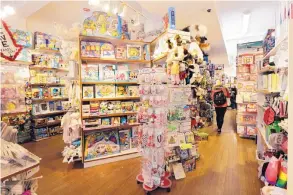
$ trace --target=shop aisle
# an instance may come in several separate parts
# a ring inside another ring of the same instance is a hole
[[[184,180],[174,181],[170,194],[163,190],[159,190],[151,194],[154,195],[160,194],[179,195],[259,195],[261,186],[261,183],[257,177],[257,162],[255,158],[255,154],[256,146],[253,140],[241,139],[235,133],[235,116],[236,112],[229,110],[226,115],[222,134],[219,136],[214,131],[215,127],[206,128],[205,131],[210,133],[209,140],[200,142],[200,150],[201,157],[197,164],[196,170],[188,174]],[[64,146],[61,136],[57,136],[50,139],[35,143],[28,143],[24,145],[29,150],[42,158],[40,171],[37,175],[44,175],[43,179],[39,180],[39,185],[38,194],[45,195],[101,195],[137,195],[144,194],[142,190],[141,186],[137,185],[135,178],[140,169],[140,158],[132,159],[85,169],[81,169],[81,164],[70,165],[62,163],[62,159],[61,152]]]

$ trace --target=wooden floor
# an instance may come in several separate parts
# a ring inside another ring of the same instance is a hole
[[[173,180],[173,186],[169,195],[260,195],[261,182],[257,179],[257,163],[255,159],[255,152],[256,146],[253,140],[241,139],[235,133],[235,111],[228,111],[226,115],[223,133],[219,136],[214,132],[215,126],[205,130],[210,133],[209,140],[200,142],[200,151],[201,157],[197,164],[196,170],[188,174],[185,179],[178,181]],[[139,195],[144,193],[140,185],[136,184],[135,177],[140,171],[140,160],[139,158],[83,169],[80,164],[64,164],[60,153],[64,146],[61,136],[57,136],[50,139],[34,143],[28,143],[24,145],[29,150],[42,158],[40,171],[37,175],[43,175],[43,179],[39,180],[39,184],[38,195],[44,195]],[[152,193],[153,195],[164,194],[168,193],[164,190],[159,190]]]

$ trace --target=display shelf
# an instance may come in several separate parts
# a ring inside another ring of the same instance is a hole
[[[34,103],[36,102],[51,101],[68,101],[68,98],[45,98],[41,99],[32,99],[33,104]]]
[[[1,116],[13,116],[21,114],[27,114],[30,112],[28,111],[20,111],[18,112],[5,112],[1,113]]]
[[[236,103],[239,104],[256,104],[258,102],[243,102],[241,103]]]
[[[288,36],[285,36],[279,39],[281,40],[275,45],[276,46],[269,51],[271,52],[269,52],[264,56],[263,60],[267,59],[272,56],[276,55],[276,54],[283,42],[287,40]]]
[[[59,87],[65,86],[65,84],[55,83],[31,83],[30,85],[33,87],[38,87],[43,86],[48,87],[61,86]]]
[[[13,167],[12,169],[14,170],[12,172],[8,172],[2,169],[1,170],[1,182],[2,182],[13,177],[14,176],[18,175],[19,174],[27,172],[27,171],[36,167],[40,165],[40,162],[36,162],[34,163],[29,163],[29,165],[21,168],[17,167]]]
[[[94,82],[82,82],[83,85],[87,85],[100,84],[109,84],[124,85],[138,85],[138,82],[134,81],[133,82],[131,81],[118,82],[120,81],[116,82],[118,81],[96,81]]]
[[[273,148],[268,142],[265,137],[265,131],[260,129],[263,129],[261,128],[257,128],[257,130],[259,133],[263,142],[265,143],[265,147],[268,149],[273,149]]]
[[[84,61],[88,62],[105,63],[109,63],[116,64],[120,63],[131,64],[143,64],[150,63],[150,61],[146,60],[136,60],[120,59],[105,59],[89,57],[81,57],[81,60]]]
[[[38,70],[42,71],[47,70],[52,70],[62,72],[66,72],[70,71],[67,69],[57,68],[46,67],[36,66],[32,66],[32,64],[29,68],[32,70]]]
[[[90,116],[83,115],[82,118],[83,119],[97,118],[110,117],[116,117],[120,116],[133,115],[137,114],[137,112],[127,112],[123,113],[111,113],[107,114],[95,115],[88,115]]]
[[[0,60],[1,66],[3,64],[18,65],[31,65],[32,63],[33,62],[21,61],[17,60],[13,61],[6,60],[2,58]]]
[[[45,48],[41,48],[39,49],[35,49],[34,52],[48,54],[61,55],[60,51],[58,50],[54,50]]]
[[[163,55],[152,60],[153,64],[154,63],[158,62],[166,58],[167,57],[167,53]]]
[[[239,114],[246,115],[244,114],[254,115],[258,113],[256,112],[250,112],[244,111],[246,112],[238,111],[237,109],[237,113]]]
[[[119,152],[119,153],[109,155],[103,156],[97,158],[86,160],[84,161],[87,162],[94,161],[103,159],[107,158],[111,158],[113,157],[126,155],[135,153],[139,153],[138,152],[137,148],[132,148],[134,149],[131,149]]]
[[[39,114],[33,115],[35,118],[47,117],[48,116],[62,114],[64,114],[68,111],[54,111],[56,112],[51,112]]]
[[[56,125],[60,125],[61,124],[61,120],[55,120],[51,122],[46,122],[48,123],[44,124],[33,126],[33,128],[39,128],[52,126]]]
[[[103,158],[92,159],[90,160],[84,161],[84,168],[88,168],[94,166],[100,165],[108,163],[117,162],[117,161],[126,160],[128,159],[140,157],[142,155],[138,152],[124,152],[122,153],[116,154],[112,156],[110,155],[106,156]]]
[[[96,101],[101,101],[105,100],[103,101],[110,100],[138,100],[141,98],[139,97],[111,97],[107,98],[96,98],[82,99],[83,102]]]
[[[237,123],[237,125],[242,126],[256,126],[258,124],[254,123]]]
[[[79,37],[81,42],[82,41],[96,41],[109,42],[113,44],[119,45],[122,44],[126,44],[141,45],[150,44],[150,42],[146,42],[133,40],[119,39],[111,37],[92,36],[87,36],[81,35]]]
[[[127,129],[133,127],[141,125],[139,124],[141,123],[136,123],[134,124],[128,124],[117,126],[108,126],[102,127],[98,128],[100,127],[87,128],[83,128],[84,133],[85,132],[98,131],[104,130],[102,131],[107,130],[116,130],[114,129],[118,130]]]
[[[256,92],[261,93],[267,95],[279,94],[281,92],[271,92],[267,90],[259,89],[257,89]]]

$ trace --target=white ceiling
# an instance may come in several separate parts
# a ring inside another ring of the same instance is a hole
[[[276,1],[216,1],[216,7],[223,34],[223,36],[226,46],[227,52],[230,60],[230,65],[235,66],[236,61],[235,59],[237,52],[237,44],[240,43],[263,40],[263,39],[268,28],[274,28],[275,24],[275,15],[277,3]],[[243,12],[250,12],[250,18],[247,33],[243,35],[241,34],[243,27]]]

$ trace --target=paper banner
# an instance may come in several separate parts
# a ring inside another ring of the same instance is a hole
[[[6,23],[2,20],[1,21],[1,29],[0,34],[1,48],[0,46],[1,52],[1,57],[7,59],[5,60],[14,61],[19,54],[22,49],[22,46],[18,45],[13,37],[13,36]]]

